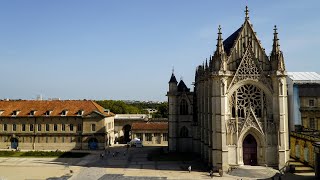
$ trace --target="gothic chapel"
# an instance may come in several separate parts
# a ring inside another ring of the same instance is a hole
[[[190,91],[182,80],[178,83],[173,72],[169,84],[169,89],[167,93],[169,106],[169,151],[182,152],[194,152],[199,154],[206,163],[216,169],[228,170],[230,166],[253,165],[270,166],[276,168],[284,167],[289,158],[288,115],[286,73],[283,54],[280,48],[276,25],[274,29],[273,47],[271,53],[268,57],[257,36],[249,19],[248,10],[246,6],[244,22],[240,28],[223,41],[221,29],[219,25],[216,50],[206,62],[196,68],[194,88],[194,92]]]

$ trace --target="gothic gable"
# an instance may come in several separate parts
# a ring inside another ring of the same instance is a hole
[[[272,90],[271,86],[271,82],[269,82],[265,76],[263,71],[261,67],[261,65],[253,53],[251,45],[249,44],[247,47],[245,52],[242,58],[235,74],[229,86],[229,89],[235,84],[240,81],[247,79],[257,81],[259,81],[263,83],[271,90]]]
[[[270,61],[269,60],[265,52],[252,27],[252,26],[248,20],[246,20],[240,29],[239,29],[228,38],[227,38],[225,42],[224,41],[225,46],[228,45],[229,49],[230,50],[226,50],[228,55],[228,69],[234,71],[237,69],[243,56],[245,53],[248,46],[249,45],[251,45],[254,56],[258,61],[261,67],[264,71],[269,71],[271,67]],[[233,44],[232,46],[230,45]],[[231,49],[229,48],[232,47]]]
[[[240,134],[244,132],[247,128],[252,127],[256,128],[261,134],[264,134],[263,129],[261,124],[262,123],[258,121],[255,115],[255,114],[251,108],[250,109],[248,112],[249,113],[246,119],[244,120],[246,121],[240,121],[239,128],[238,132],[240,132]]]

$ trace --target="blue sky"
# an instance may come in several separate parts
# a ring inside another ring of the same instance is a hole
[[[195,67],[202,63],[215,49],[218,25],[221,24],[224,40],[244,23],[244,9],[248,4],[250,12],[250,20],[268,55],[272,47],[273,27],[276,23],[278,29],[281,49],[284,53],[287,71],[313,71],[320,72],[320,61],[318,57],[318,48],[320,40],[320,0],[303,1],[299,0],[271,0],[265,1],[225,0],[221,1],[207,0],[99,0],[92,1],[72,0],[54,0],[49,1],[37,0],[20,1],[12,0],[2,0],[0,4],[0,58],[1,66],[0,75],[1,79],[0,98],[27,99],[33,99],[40,93],[45,98],[80,99],[117,99],[140,100],[166,100],[166,92],[173,65],[178,81],[181,77],[189,87],[194,80]]]

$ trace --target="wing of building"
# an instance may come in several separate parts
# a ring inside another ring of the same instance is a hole
[[[245,20],[239,29],[223,41],[221,27],[218,28],[218,35],[216,48],[213,55],[201,65],[196,68],[194,88],[194,93],[189,89],[182,80],[178,83],[173,73],[169,82],[168,100],[169,106],[169,150],[178,152],[191,151],[198,153],[209,166],[226,171],[230,166],[249,165],[265,165],[280,168],[284,167],[289,158],[288,112],[286,79],[287,75],[284,62],[284,58],[280,48],[276,25],[273,30],[274,35],[271,55],[268,57],[257,36],[249,19],[249,12],[246,7]]]
[[[320,117],[320,74],[313,72],[288,72],[287,82],[288,84],[289,111],[289,125],[291,131],[298,130],[302,131],[302,127],[306,128],[310,130],[320,130],[320,124],[317,119]]]
[[[15,101],[9,100],[7,101],[0,101],[0,149],[5,149],[16,148],[32,150],[55,150],[92,149],[103,149],[112,144],[114,140],[114,114],[92,101],[84,100],[26,100],[19,100]]]

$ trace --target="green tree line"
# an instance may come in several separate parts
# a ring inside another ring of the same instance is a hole
[[[119,100],[99,100],[95,102],[107,109],[110,109],[110,111],[116,114],[145,114],[149,113],[144,109],[150,108],[159,110],[158,111],[158,112],[153,114],[153,117],[158,118],[167,118],[168,110],[168,104],[167,102],[157,103],[135,102],[131,103],[127,103],[123,101]]]

